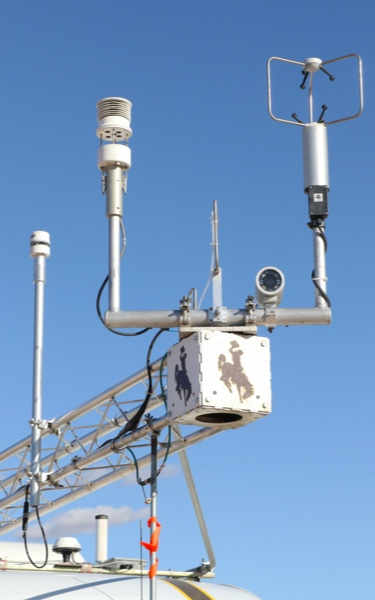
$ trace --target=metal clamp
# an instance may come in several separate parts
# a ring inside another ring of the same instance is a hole
[[[210,306],[209,313],[209,318],[210,322],[225,323],[227,323],[227,308],[223,306],[217,306],[213,308],[211,307]]]
[[[180,301],[180,309],[181,313],[180,318],[180,325],[182,326],[186,326],[190,325],[190,314],[189,316],[191,306],[191,302],[189,297],[183,296],[183,297]]]

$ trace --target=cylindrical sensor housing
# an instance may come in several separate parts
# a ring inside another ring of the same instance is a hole
[[[119,144],[107,144],[105,145],[101,145],[98,149],[98,167],[100,170],[104,170],[111,165],[116,165],[120,166],[124,170],[128,170],[131,166],[131,149],[127,146]]]
[[[327,129],[324,123],[313,122],[306,124],[303,128],[303,149],[304,171],[304,191],[308,193],[310,186],[321,186],[329,189],[328,154],[328,150]]]
[[[108,516],[103,514],[95,516],[96,522],[96,563],[104,562],[108,558],[107,554],[108,540]]]
[[[96,132],[97,136],[103,140],[101,141],[117,142],[129,139],[132,134],[132,130],[130,126],[131,120],[131,111],[132,103],[126,99],[118,97],[108,97],[97,102],[98,114],[98,128]]]
[[[43,231],[35,231],[31,234],[30,243],[30,255],[33,259],[38,256],[43,256],[47,258],[50,256],[50,233]]]

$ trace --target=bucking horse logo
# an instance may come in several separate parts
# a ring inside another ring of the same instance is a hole
[[[175,369],[175,374],[176,390],[181,400],[184,400],[185,407],[192,393],[192,386],[187,373],[186,366],[186,362],[187,354],[183,345],[180,350],[180,356],[181,368],[180,370],[178,364],[176,364]]]
[[[230,345],[231,347],[229,350],[232,358],[232,362],[227,362],[225,354],[220,354],[218,358],[218,367],[222,374],[220,378],[224,383],[230,392],[233,393],[233,387],[236,387],[238,392],[239,397],[241,404],[246,399],[251,397],[254,392],[254,387],[249,381],[245,373],[241,364],[241,356],[243,355],[243,351],[241,350],[237,341],[232,341]]]

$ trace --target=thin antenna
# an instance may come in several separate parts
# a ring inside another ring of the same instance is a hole
[[[213,296],[212,301],[213,302],[212,309],[213,313],[212,318],[213,321],[223,321],[222,291],[222,272],[219,263],[219,252],[218,229],[218,213],[217,200],[214,199],[212,217],[212,234],[213,256],[212,279],[212,292]]]
[[[158,434],[154,430],[151,434],[151,457],[150,498],[150,533],[151,537],[150,541],[152,541],[156,534],[157,526],[156,518],[157,504],[157,456]],[[150,594],[150,600],[156,600],[156,574],[158,562],[157,555],[156,557],[157,543],[156,545],[156,549],[154,545],[150,550],[150,570],[149,574]]]
[[[140,527],[140,569],[141,573],[140,582],[140,596],[141,596],[140,600],[143,600],[143,544],[142,546],[143,538],[143,534],[142,521],[141,519],[139,523]]]

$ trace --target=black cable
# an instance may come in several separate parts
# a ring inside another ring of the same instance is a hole
[[[102,284],[97,295],[96,304],[96,310],[99,318],[105,326],[105,322],[100,309],[100,302],[103,291],[109,280],[109,275],[107,275]],[[126,337],[137,336],[142,334],[150,330],[152,328],[145,328],[139,331],[131,333],[124,333],[107,327],[108,331],[118,335]]]
[[[38,565],[34,562],[29,553],[27,541],[27,532],[29,517],[29,485],[27,485],[25,489],[25,499],[23,512],[22,527],[22,536],[24,540],[24,544],[25,550],[27,557],[30,562],[35,568],[40,569],[44,568],[47,564],[48,560],[48,544],[46,538],[45,532],[40,519],[39,510],[37,506],[35,507],[35,511],[40,529],[42,534],[43,539],[45,548],[45,559],[42,565]]]
[[[315,270],[313,269],[311,276],[313,283],[318,290],[320,294],[323,298],[327,304],[328,307],[331,308],[331,303],[329,298],[325,291],[324,291],[316,280],[315,277]]]
[[[138,426],[142,417],[146,410],[150,399],[152,395],[152,378],[151,357],[151,353],[154,345],[158,337],[164,332],[170,329],[160,329],[155,335],[151,341],[148,351],[147,356],[146,365],[148,377],[148,387],[145,399],[140,407],[136,413],[126,424],[123,429],[119,432],[117,436],[103,443],[99,448],[103,447],[103,446],[116,441],[129,432],[135,430]]]
[[[323,227],[320,225],[317,226],[319,232],[324,244],[325,253],[327,253],[328,247],[328,243]]]
[[[324,245],[324,250],[326,254],[328,247],[327,237],[326,239],[323,227],[320,223],[309,222],[307,225],[311,229],[318,228],[319,234],[323,241]],[[321,287],[315,278],[315,269],[313,269],[311,276],[313,283],[319,292],[319,293],[326,302],[328,307],[331,308],[331,303],[329,298],[325,291]]]

